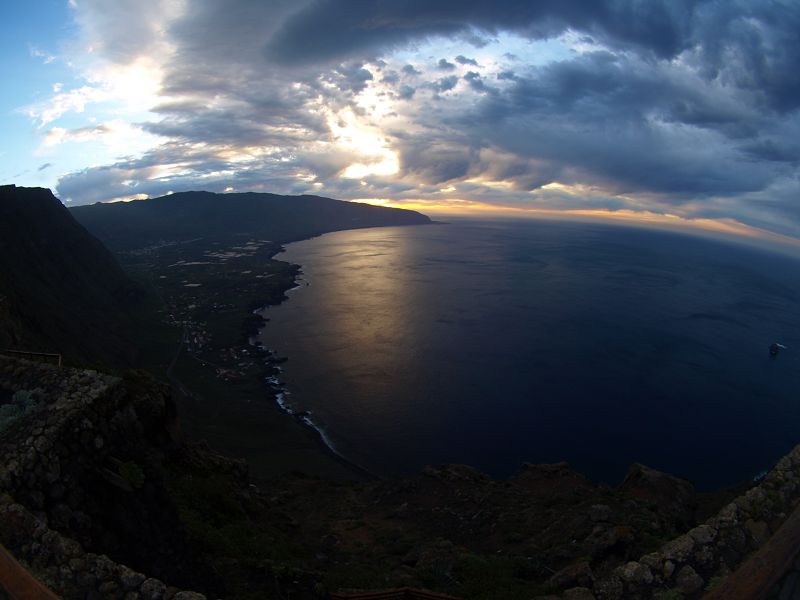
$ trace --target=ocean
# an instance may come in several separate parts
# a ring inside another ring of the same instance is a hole
[[[264,310],[269,321],[261,333],[262,344],[288,358],[279,381],[287,408],[304,412],[337,453],[379,475],[411,474],[430,464],[465,463],[499,478],[513,474],[522,464],[564,461],[596,481],[618,484],[633,461],[692,480],[701,490],[748,481],[800,442],[800,267],[795,259],[743,246],[689,235],[606,224],[528,220],[462,220],[440,225],[365,229],[333,233],[289,245],[277,258],[302,265],[303,275],[285,303]],[[771,358],[768,345],[780,341],[788,348]]]

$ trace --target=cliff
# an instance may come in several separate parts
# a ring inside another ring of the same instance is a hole
[[[47,189],[0,186],[0,348],[60,353],[80,362],[113,365],[129,363],[135,351],[130,341],[129,311],[140,300],[142,292],[127,276],[107,249],[70,215],[69,211]]]

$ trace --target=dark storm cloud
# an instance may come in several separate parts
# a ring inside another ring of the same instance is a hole
[[[771,1],[655,0],[647,3],[634,0],[554,0],[541,2],[457,0],[431,2],[420,0],[399,0],[389,3],[372,0],[320,0],[309,3],[284,21],[267,44],[268,57],[290,64],[314,63],[340,60],[353,54],[375,53],[434,35],[466,35],[475,30],[516,32],[534,39],[554,37],[569,29],[587,34],[592,39],[613,49],[629,49],[654,58],[669,59],[691,49],[707,78],[721,77],[726,83],[760,92],[770,106],[779,110],[792,110],[800,105],[800,3]]]
[[[699,11],[696,20],[696,33],[699,63],[708,78],[720,78],[727,84],[750,90],[759,95],[770,108],[780,111],[792,111],[800,106],[800,3],[788,1],[740,2],[712,4]]]
[[[800,229],[797,206],[800,118],[800,3],[771,0],[563,0],[479,2],[475,0],[362,0],[188,1],[186,11],[163,26],[157,17],[174,4],[164,1],[138,11],[134,0],[120,0],[112,9],[102,0],[86,0],[78,4],[96,17],[87,21],[100,38],[98,47],[113,59],[168,42],[161,65],[165,100],[142,129],[163,137],[164,145],[142,157],[68,175],[58,185],[76,199],[99,197],[103,184],[119,196],[203,187],[315,192],[346,197],[441,197],[440,187],[456,187],[460,196],[501,203],[539,202],[541,206],[625,208],[686,211],[696,215],[733,217],[762,226]],[[336,146],[334,129],[348,111],[379,132],[401,165],[397,175],[341,178],[348,165],[370,163],[354,148]],[[548,59],[549,44],[503,47],[509,33],[518,41],[550,40],[564,52]],[[553,182],[593,190],[586,198],[543,188]],[[373,118],[370,106],[388,98],[395,104]],[[158,169],[163,164],[185,165],[173,175]],[[477,61],[467,44],[481,49]]]
[[[537,2],[514,0],[500,0],[490,3],[480,0],[397,0],[390,2],[375,0],[319,0],[310,3],[288,18],[267,45],[268,57],[289,64],[339,60],[353,54],[367,53],[399,46],[416,39],[437,35],[451,36],[457,34],[474,35],[473,29],[494,32],[501,30],[518,32],[533,38],[554,37],[569,28],[588,32],[615,45],[639,48],[662,58],[674,56],[689,45],[692,15],[700,0],[656,0],[644,3],[634,0],[548,0]]]
[[[405,100],[410,100],[415,95],[416,89],[408,85],[403,85],[399,90],[398,97]]]
[[[434,82],[433,82],[428,86],[437,92],[444,92],[452,90],[457,84],[460,78],[456,75],[450,75],[452,76],[443,77]]]
[[[795,165],[800,162],[800,143],[794,140],[786,140],[778,141],[771,139],[759,139],[742,146],[742,150],[757,160],[791,163]]]
[[[467,81],[471,88],[477,92],[484,93],[495,94],[499,93],[497,89],[485,84],[480,74],[473,71],[469,71],[464,76],[464,80]]]
[[[551,64],[535,71],[528,78],[518,78],[502,94],[487,98],[476,113],[463,115],[457,128],[472,133],[476,139],[517,155],[571,166],[591,181],[603,184],[620,192],[652,192],[672,194],[676,199],[720,193],[736,193],[761,189],[778,173],[772,164],[746,157],[763,146],[754,143],[750,135],[763,128],[761,115],[746,107],[733,105],[728,97],[715,97],[714,90],[698,91],[695,80],[605,53],[595,53],[574,60]]]
[[[417,140],[412,140],[400,145],[403,158],[401,168],[406,175],[426,183],[440,184],[464,177],[469,173],[470,168],[474,161],[471,150],[467,148],[458,148],[450,141],[439,143],[427,139],[421,143]]]
[[[362,64],[341,65],[335,72],[341,76],[337,84],[339,89],[357,92],[363,90],[367,82],[373,79],[372,73],[368,70],[364,68]]]
[[[501,81],[504,80],[512,80],[510,81],[518,80],[518,78],[513,71],[509,70],[505,70],[497,73],[496,78]]]

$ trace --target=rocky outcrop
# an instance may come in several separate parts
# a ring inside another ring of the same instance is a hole
[[[5,460],[0,465],[0,542],[43,582],[63,598],[193,598],[162,581],[202,581],[192,574],[188,551],[164,486],[159,464],[172,445],[171,427],[174,416],[166,391],[143,376],[134,374],[124,379],[87,370],[63,369],[0,356],[0,398],[24,394],[27,408],[7,416],[0,434],[0,449]]]
[[[591,585],[580,588],[580,594],[597,600],[692,599],[696,599],[722,582],[751,554],[767,542],[778,529],[800,500],[800,445],[780,460],[762,481],[724,507],[714,516],[664,545],[659,550],[617,567],[613,573],[593,581]],[[655,473],[640,465],[635,465],[623,485],[627,492],[645,498],[655,489],[663,491],[674,488],[675,505],[666,508],[677,511],[688,502],[687,491],[679,480]],[[775,597],[794,592],[797,577],[793,569],[774,592]],[[575,589],[564,592],[561,599],[571,598],[577,594]],[[658,498],[664,498],[659,491]]]
[[[691,523],[697,506],[695,491],[693,486],[690,482],[648,467],[639,463],[634,463],[629,469],[620,487],[620,491],[637,499],[651,502],[659,507],[660,512],[668,514],[677,522],[687,525]]]

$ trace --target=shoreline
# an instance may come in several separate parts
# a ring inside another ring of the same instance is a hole
[[[272,397],[281,411],[292,417],[297,423],[313,432],[328,455],[361,472],[365,472],[373,477],[377,476],[349,459],[337,449],[328,436],[326,430],[314,421],[315,414],[300,408],[316,406],[311,402],[303,402],[302,392],[297,398],[293,397],[279,374],[284,371],[279,366],[273,365],[277,370],[275,379],[267,378],[267,385],[271,387]],[[294,241],[282,246],[269,258],[292,266],[292,284],[285,287],[282,297],[253,311],[257,315],[262,319],[256,330],[256,336],[260,336],[269,320],[266,309],[272,306],[277,306],[289,298],[293,292],[310,284],[300,265],[277,258],[287,251],[288,244],[314,239],[322,234]],[[690,480],[702,493],[714,492],[751,484],[762,478],[771,461],[760,464],[753,472],[749,472],[736,479],[720,484],[699,483],[683,470],[665,468],[665,472]],[[602,478],[593,473],[591,481],[602,481],[611,485],[617,485],[621,479],[616,477]],[[641,460],[637,455],[630,462]],[[284,333],[291,339],[291,331]],[[269,344],[270,340],[265,338],[264,342]],[[300,261],[307,259],[297,256]],[[507,476],[500,473],[499,478]],[[271,356],[277,356],[272,351]],[[491,476],[498,477],[497,473]]]
[[[332,458],[359,477],[369,480],[381,480],[380,476],[352,461],[338,451],[322,427],[316,424],[311,417],[311,411],[295,411],[285,400],[291,394],[284,383],[277,378],[284,371],[280,365],[289,358],[278,357],[273,349],[264,346],[260,339],[260,335],[269,320],[263,313],[273,306],[277,306],[290,299],[288,293],[301,288],[302,265],[288,263],[292,271],[292,286],[282,290],[281,297],[275,302],[269,302],[251,310],[251,314],[260,318],[251,320],[252,329],[245,332],[249,346],[265,357],[264,365],[267,370],[259,375],[259,380],[264,383],[271,400],[281,412],[291,417],[296,424],[313,434],[324,454]],[[279,260],[274,258],[286,250],[282,244],[279,249],[268,258],[272,260]],[[320,234],[296,242],[319,237],[325,234]]]

